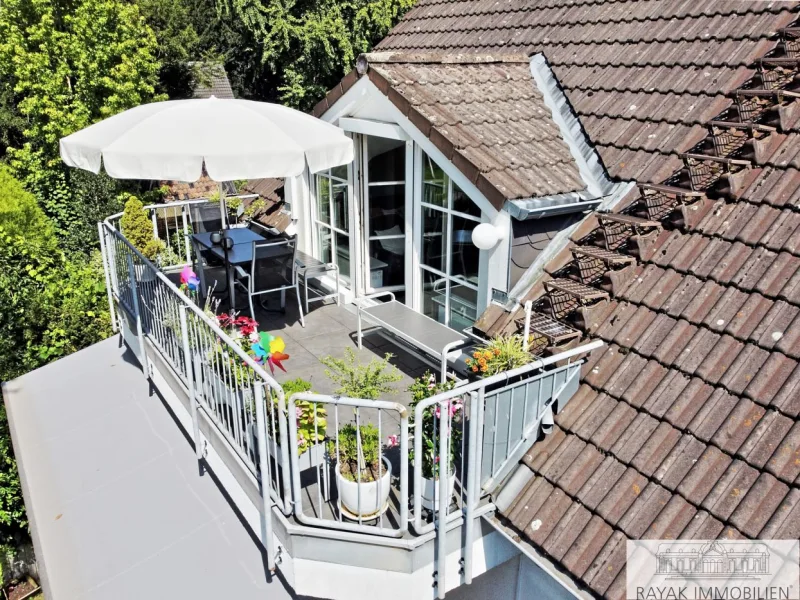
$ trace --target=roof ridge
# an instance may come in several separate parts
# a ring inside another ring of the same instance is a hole
[[[481,54],[469,53],[437,52],[422,52],[380,51],[361,54],[356,61],[356,69],[360,75],[366,73],[370,64],[385,64],[398,63],[421,64],[455,64],[459,65],[505,63],[529,65],[530,59],[529,54],[521,53]]]

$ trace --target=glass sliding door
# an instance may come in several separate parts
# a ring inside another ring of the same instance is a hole
[[[362,167],[364,226],[368,272],[365,276],[365,288],[368,293],[377,290],[392,290],[401,301],[406,284],[406,237],[407,221],[406,198],[406,159],[407,149],[405,141],[372,136],[362,136]]]
[[[473,324],[477,317],[480,251],[471,241],[472,230],[481,222],[481,211],[429,156],[422,153],[422,192],[420,216],[421,239],[419,245],[420,258],[421,308],[423,313],[459,331]]]
[[[315,246],[317,258],[324,262],[335,262],[340,270],[340,276],[346,285],[351,279],[350,238],[350,189],[347,166],[339,166],[315,175],[316,202],[314,224],[316,242]]]

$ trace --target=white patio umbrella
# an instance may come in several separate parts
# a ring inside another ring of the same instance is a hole
[[[60,140],[60,155],[67,165],[98,173],[102,165],[110,177],[120,179],[172,180],[190,182],[200,179],[204,165],[209,177],[220,183],[221,209],[226,220],[222,182],[243,179],[298,176],[308,164],[311,173],[352,162],[354,154],[352,140],[335,126],[298,111],[277,104],[210,97],[206,99],[167,101],[138,106],[99,122]]]

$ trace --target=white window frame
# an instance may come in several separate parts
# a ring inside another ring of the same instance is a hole
[[[449,275],[452,271],[452,229],[453,217],[459,217],[479,224],[486,221],[486,215],[482,210],[480,216],[466,214],[451,208],[452,204],[453,187],[455,184],[480,211],[479,206],[432,156],[428,155],[428,159],[437,165],[447,177],[447,206],[440,206],[423,202],[425,153],[418,145],[415,154],[415,197],[420,200],[414,203],[414,269],[415,277],[412,307],[420,313],[423,309],[423,301],[424,285],[422,275],[423,270],[445,280],[445,320],[449,327],[451,299],[451,288],[453,281],[476,292],[476,319],[483,310],[481,303],[481,289],[485,287],[486,277],[485,260],[479,260],[478,281],[477,285],[458,275]],[[447,244],[445,248],[445,272],[430,266],[423,264],[423,222],[422,213],[424,208],[435,210],[447,215]],[[481,258],[485,251],[480,251]]]
[[[371,133],[361,135],[358,147],[361,169],[359,194],[364,196],[359,203],[363,208],[364,219],[360,230],[362,242],[360,244],[365,260],[360,263],[361,279],[364,283],[363,290],[367,295],[378,291],[405,291],[407,301],[413,286],[412,268],[413,262],[413,196],[414,181],[413,177],[414,153],[414,143],[406,137],[405,142],[405,179],[401,181],[378,182],[370,183],[368,169],[368,146],[370,137],[383,137],[401,140],[401,137],[378,135]],[[369,211],[369,188],[388,185],[404,185],[405,216],[404,231],[403,235],[381,236],[370,236],[369,231],[370,216]],[[379,289],[371,286],[371,265],[366,263],[370,256],[370,242],[385,239],[399,239],[403,237],[405,245],[404,268],[404,283],[400,285],[383,286]]]
[[[347,180],[333,176],[330,169],[311,174],[310,197],[310,204],[312,220],[311,243],[313,256],[322,261],[322,241],[320,237],[320,227],[327,228],[331,233],[331,262],[337,265],[337,246],[336,233],[347,236],[348,242],[348,252],[350,259],[350,273],[340,273],[341,282],[344,287],[355,289],[357,267],[359,258],[354,255],[355,246],[352,233],[354,227],[353,192],[353,173],[355,167],[351,164],[347,166]],[[348,230],[341,229],[335,222],[335,216],[333,196],[333,181],[346,184],[347,194],[347,206]],[[329,183],[329,206],[330,224],[320,220],[318,210],[319,190],[319,181],[321,177]]]

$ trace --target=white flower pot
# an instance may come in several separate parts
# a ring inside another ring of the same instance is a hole
[[[440,489],[439,480],[423,478],[422,493],[422,507],[430,511],[438,511],[439,507]],[[455,477],[455,473],[451,472],[448,478],[448,504],[454,493]]]
[[[134,264],[134,271],[135,277],[137,282],[142,283],[154,282],[157,278],[157,273],[148,266],[144,264]]]
[[[388,507],[388,502],[391,486],[391,463],[383,456],[383,461],[386,469],[380,480],[371,482],[356,482],[350,481],[341,475],[339,462],[336,463],[336,476],[340,505],[347,517],[356,518],[360,517],[364,520],[372,520],[384,513]],[[359,487],[360,489],[360,511],[359,508]]]

